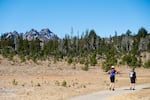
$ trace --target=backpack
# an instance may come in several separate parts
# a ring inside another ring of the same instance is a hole
[[[116,76],[115,75],[115,69],[111,69],[110,72],[110,77]]]
[[[131,71],[129,75],[131,78],[134,77],[135,77],[135,72],[133,71]]]

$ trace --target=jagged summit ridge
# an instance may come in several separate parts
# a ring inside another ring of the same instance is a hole
[[[15,38],[19,36],[19,33],[16,31],[12,31],[14,32],[10,32],[4,33],[3,37],[4,36],[6,38]]]
[[[43,28],[45,29],[40,29],[42,30],[38,32],[37,30],[33,29],[32,28],[29,32],[28,30],[24,35],[23,33],[23,39],[26,39],[30,41],[30,40],[38,38],[39,39],[42,41],[47,41],[53,39],[58,39],[57,35],[52,32],[47,28]],[[8,32],[3,34],[5,35],[2,35],[6,38],[14,38],[19,36],[19,33],[16,31],[12,32]]]
[[[52,32],[47,28],[43,29],[42,28],[40,32],[36,31],[38,30],[32,29],[28,32],[25,33],[23,37],[25,39],[30,40],[38,38],[39,39],[42,41],[46,41],[52,39],[57,39],[58,37]]]
[[[47,28],[46,29],[42,29],[39,33],[40,33],[40,37],[39,35],[40,39],[47,39],[48,40],[58,38],[56,35]]]

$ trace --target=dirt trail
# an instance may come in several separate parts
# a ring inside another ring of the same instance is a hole
[[[85,95],[76,97],[69,99],[67,100],[104,100],[112,96],[119,95],[126,93],[129,93],[133,91],[133,90],[128,89],[130,88],[128,87],[121,87],[123,88],[118,88],[114,91],[104,90],[105,91],[100,91],[98,92]],[[146,84],[138,85],[136,85],[136,90],[134,90],[135,91],[148,87],[150,87],[150,83]]]

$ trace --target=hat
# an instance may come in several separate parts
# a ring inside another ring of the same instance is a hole
[[[134,69],[136,68],[132,68],[132,71],[136,70]]]
[[[111,68],[116,68],[113,66],[111,66]]]

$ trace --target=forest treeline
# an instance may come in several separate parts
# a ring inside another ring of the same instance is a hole
[[[94,66],[99,63],[106,72],[109,69],[111,65],[127,65],[133,67],[139,67],[143,66],[146,68],[150,68],[150,60],[143,62],[141,59],[141,53],[144,52],[150,52],[150,35],[146,29],[142,27],[143,28],[140,28],[136,34],[134,34],[129,30],[128,30],[123,34],[119,36],[118,37],[116,32],[115,35],[108,38],[103,38],[97,35],[97,34],[94,30],[86,31],[83,35],[79,36],[75,36],[67,35],[62,39],[58,38],[59,39],[53,39],[44,42],[39,40],[38,38],[30,40],[25,39],[24,40],[22,35],[21,34],[16,38],[7,38],[3,35],[1,35],[0,44],[0,54],[4,57],[8,58],[12,61],[14,56],[18,56],[21,60],[23,63],[27,60],[34,60],[32,61],[36,62],[39,60],[45,60],[50,58],[54,58],[55,62],[60,61],[64,58],[69,64],[76,63],[84,64],[85,66],[84,70],[88,70],[88,66]]]

